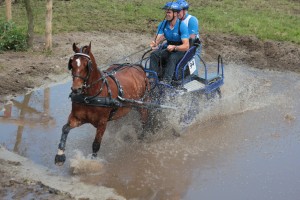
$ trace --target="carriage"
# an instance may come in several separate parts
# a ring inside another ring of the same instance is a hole
[[[190,41],[191,47],[185,54],[181,60],[177,63],[171,84],[167,84],[161,81],[158,75],[158,73],[149,69],[150,63],[150,57],[147,52],[143,55],[140,64],[144,67],[151,85],[151,90],[159,95],[154,95],[152,99],[156,99],[158,103],[162,101],[162,98],[157,99],[156,96],[163,97],[166,95],[183,95],[187,93],[193,94],[197,96],[201,95],[205,95],[209,99],[216,96],[221,97],[221,92],[220,88],[224,83],[224,66],[223,61],[221,56],[219,55],[217,59],[217,65],[208,64],[202,59],[201,55],[202,45],[199,40],[197,41]]]

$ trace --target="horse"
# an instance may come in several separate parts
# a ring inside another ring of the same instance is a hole
[[[96,129],[96,134],[92,146],[92,158],[95,158],[100,148],[102,138],[106,129],[107,124],[109,121],[118,119],[129,113],[130,111],[137,104],[147,100],[147,95],[150,85],[144,69],[141,65],[129,64],[113,64],[105,71],[100,71],[97,66],[95,59],[91,51],[91,41],[89,45],[78,48],[74,42],[73,47],[74,54],[69,60],[68,67],[72,74],[72,80],[73,78],[70,97],[72,101],[72,109],[67,122],[63,127],[60,142],[58,146],[58,151],[55,157],[55,165],[63,165],[66,159],[65,152],[67,136],[71,129],[78,127],[86,123],[92,124]],[[141,117],[142,124],[145,125],[148,117],[148,112],[147,108],[137,106]]]

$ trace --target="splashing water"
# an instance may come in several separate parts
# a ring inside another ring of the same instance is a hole
[[[70,172],[75,175],[77,175],[98,174],[103,173],[103,169],[105,164],[105,162],[103,159],[95,158],[91,159],[91,155],[85,156],[84,157],[83,153],[76,149],[74,157],[70,159]]]
[[[269,78],[263,74],[269,73],[263,71],[251,68],[243,67],[231,64],[231,65],[226,66],[225,83],[221,88],[222,98],[217,97],[211,100],[207,100],[206,96],[194,96],[187,94],[176,98],[176,104],[180,105],[177,110],[163,110],[162,113],[160,121],[164,121],[163,129],[157,131],[160,134],[171,134],[175,132],[180,134],[185,132],[186,128],[194,123],[201,123],[218,118],[243,113],[247,111],[256,110],[283,102],[283,99],[286,98],[284,94],[275,94],[271,89],[272,85],[272,81],[268,79]],[[181,121],[183,115],[187,115],[187,111],[195,109],[197,113],[193,119],[187,123]]]

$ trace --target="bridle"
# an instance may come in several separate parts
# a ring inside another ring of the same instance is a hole
[[[92,69],[92,63],[89,55],[88,55],[84,53],[76,53],[70,58],[69,63],[69,67],[68,65],[69,70],[72,70],[72,68],[71,63],[75,56],[79,57],[83,57],[88,60],[87,68],[88,70],[87,75],[84,77],[78,74],[74,74],[73,71],[72,72],[72,78],[75,79],[73,78],[78,78],[83,80],[83,87],[86,87],[87,86],[87,82],[90,76]]]
[[[110,72],[112,73],[106,73],[102,74],[100,78],[89,84],[87,84],[88,81],[90,77],[92,71],[93,71],[91,58],[90,57],[88,54],[82,53],[81,53],[82,51],[78,52],[80,53],[76,53],[70,58],[69,63],[69,70],[73,69],[72,68],[71,63],[76,55],[78,57],[83,57],[88,60],[88,64],[84,67],[87,67],[88,71],[86,76],[84,77],[78,74],[74,74],[72,71],[72,78],[78,78],[83,80],[83,84],[81,89],[80,87],[80,93],[81,95],[85,88],[86,89],[90,88],[99,82],[102,81],[102,83],[100,87],[100,89],[97,94],[90,98],[93,98],[99,95],[102,91],[104,86],[107,85],[109,94],[111,97],[111,92],[109,87],[107,77],[111,76],[116,72],[114,71]],[[76,91],[71,88],[73,94],[73,92],[75,92]],[[100,71],[99,68],[98,70]]]

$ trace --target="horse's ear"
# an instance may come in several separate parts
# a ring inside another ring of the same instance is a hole
[[[91,42],[90,42],[88,47],[87,48],[87,54],[89,54],[91,50]]]
[[[75,43],[73,43],[73,50],[76,54],[79,50],[79,48],[77,47]]]

